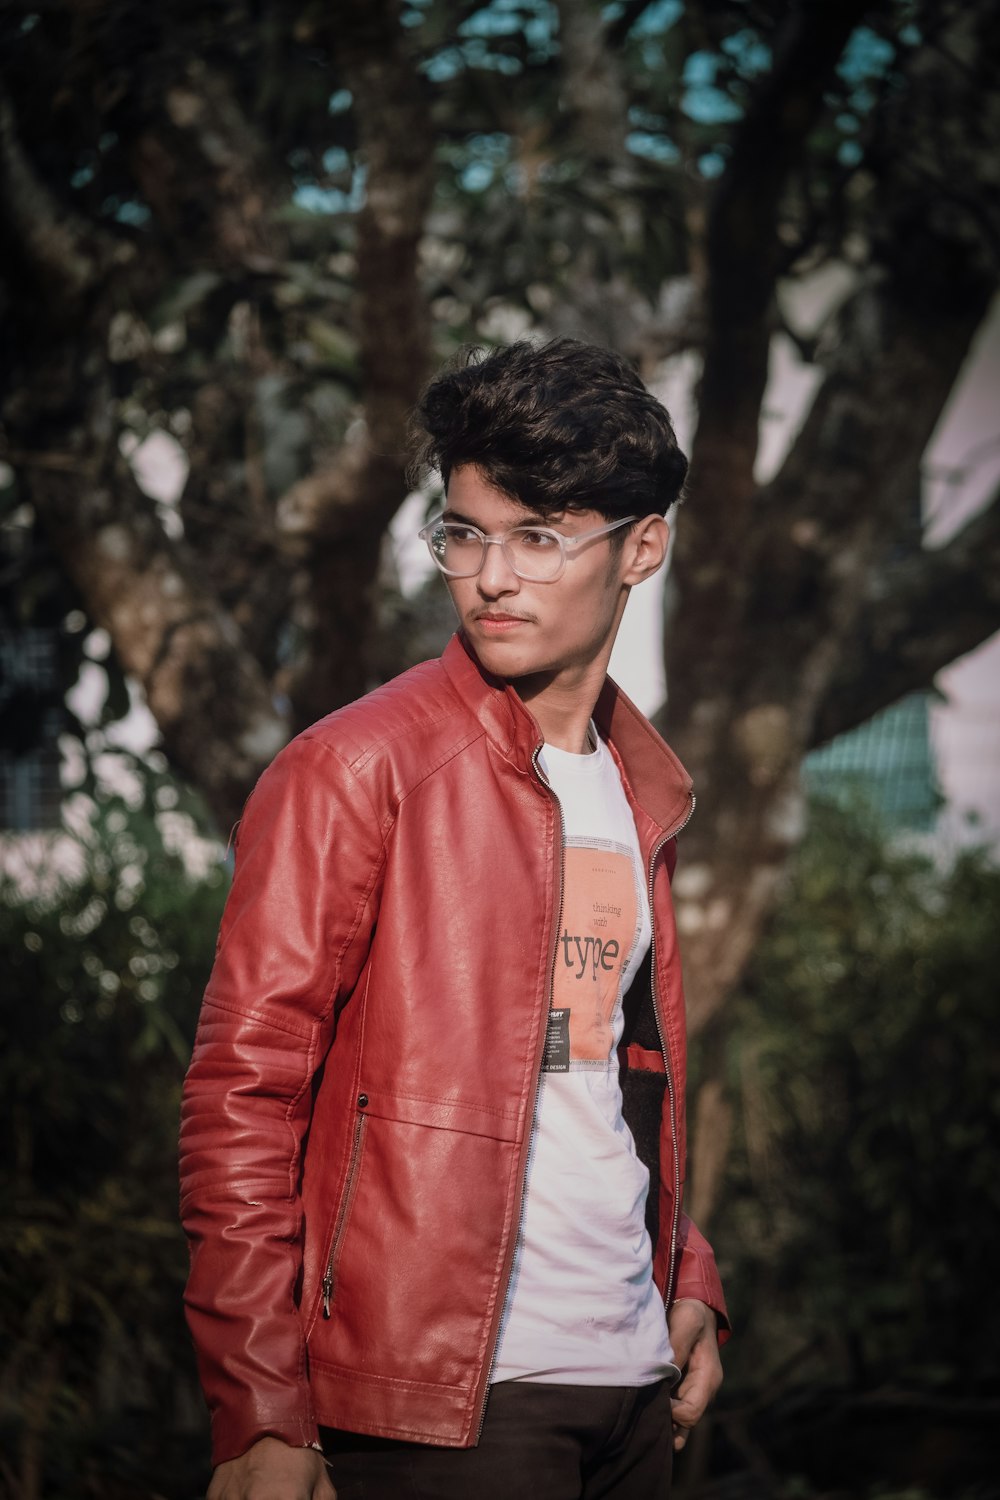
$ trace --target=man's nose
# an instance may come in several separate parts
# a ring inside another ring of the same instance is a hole
[[[496,597],[518,591],[520,584],[518,576],[513,570],[499,541],[486,544],[484,563],[477,577],[477,585],[481,593],[486,597]]]

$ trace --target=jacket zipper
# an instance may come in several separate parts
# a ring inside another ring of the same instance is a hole
[[[692,793],[690,804],[683,820],[672,829],[661,836],[652,849],[648,869],[648,894],[651,929],[651,995],[655,1023],[665,1068],[666,1085],[670,1104],[671,1129],[673,1140],[674,1185],[668,1269],[664,1284],[663,1301],[666,1308],[670,1298],[674,1277],[680,1210],[680,1169],[675,1092],[669,1055],[665,1041],[658,1002],[653,891],[655,865],[658,855],[667,842],[678,835],[692,818],[697,800]]]
[[[368,1117],[359,1110],[354,1129],[352,1147],[344,1193],[335,1227],[325,1271],[322,1281],[322,1311],[324,1319],[330,1319],[334,1282],[334,1269],[340,1244],[342,1240],[357,1181],[359,1160]]]
[[[536,1060],[530,1129],[523,1158],[524,1165],[521,1180],[518,1219],[502,1298],[499,1302],[499,1309],[482,1401],[480,1407],[476,1440],[477,1446],[482,1434],[488,1397],[497,1358],[500,1326],[507,1304],[514,1261],[523,1226],[527,1168],[534,1131],[541,1077],[541,1050]],[[558,937],[563,915],[564,891],[563,865],[565,841],[565,820],[559,799],[551,787],[538,761],[541,746],[537,746],[532,755],[532,766],[557,807],[560,827],[557,919],[554,930],[547,994],[548,1008],[551,1009],[558,950]],[[542,1051],[544,1049],[548,1020],[547,1011],[542,1034]]]

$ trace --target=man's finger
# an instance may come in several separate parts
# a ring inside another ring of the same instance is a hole
[[[673,1415],[673,1432],[674,1436],[673,1447],[678,1451],[685,1445],[691,1432],[699,1419],[700,1413],[683,1403],[678,1403],[674,1406]]]
[[[697,1424],[707,1409],[708,1401],[706,1392],[704,1399],[695,1399],[677,1402],[673,1404],[672,1416],[674,1421],[686,1427],[691,1427]]]
[[[671,1398],[673,1420],[688,1428],[695,1425],[705,1413],[713,1393],[712,1383],[706,1373],[695,1372],[688,1375],[677,1388],[677,1394]]]
[[[673,1446],[676,1451],[680,1451],[686,1443],[695,1424],[685,1416],[683,1420],[678,1420],[675,1411],[673,1423]]]
[[[684,1446],[692,1428],[702,1419],[717,1389],[717,1383],[713,1378],[711,1370],[696,1369],[688,1373],[678,1387],[676,1396],[671,1398],[672,1416],[674,1427],[674,1446],[677,1451]]]

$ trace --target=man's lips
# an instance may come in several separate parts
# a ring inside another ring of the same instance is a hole
[[[530,623],[528,617],[516,616],[505,612],[487,611],[473,613],[472,620],[483,629],[492,633],[502,633],[525,623]]]

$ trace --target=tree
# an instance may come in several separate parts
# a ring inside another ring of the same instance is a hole
[[[3,409],[9,460],[92,620],[110,630],[120,664],[140,681],[176,768],[204,789],[222,824],[232,821],[261,767],[288,737],[290,729],[365,687],[364,630],[381,533],[403,494],[399,433],[427,366],[426,313],[416,282],[416,249],[429,190],[430,135],[418,82],[402,55],[403,36],[386,6],[340,6],[336,26],[316,8],[273,12],[259,27],[240,5],[223,17],[190,4],[164,13],[124,2],[83,12],[71,5],[6,13],[7,96],[0,123],[8,211],[2,251],[10,378]],[[326,222],[288,222],[296,176],[323,176],[315,119],[326,123],[334,76],[352,90],[353,115],[330,129],[366,153],[366,201],[337,236],[352,267],[353,301],[347,309]],[[121,453],[122,432],[181,424],[192,469],[180,511],[184,536],[168,536]],[[365,437],[345,442],[350,393],[365,391]],[[294,705],[290,715],[274,705],[275,688]]]
[[[186,2],[164,12],[126,0],[89,7],[53,0],[4,12],[6,95],[0,116],[0,178],[7,210],[0,246],[8,361],[1,420],[15,487],[89,619],[109,630],[120,666],[140,681],[173,765],[203,790],[222,827],[234,820],[258,769],[297,726],[356,694],[393,664],[379,633],[380,538],[404,493],[405,413],[434,357],[505,322],[615,341],[651,376],[666,355],[690,349],[703,360],[689,502],[678,523],[672,586],[681,603],[665,637],[671,698],[664,720],[710,811],[687,829],[677,888],[695,1031],[712,1023],[751,953],[802,825],[798,769],[805,751],[894,699],[991,634],[1000,620],[1000,505],[993,503],[946,547],[895,560],[918,487],[921,455],[997,286],[1000,17],[987,0],[732,4],[514,0],[456,6],[425,0],[251,6],[236,0],[222,13]],[[779,473],[764,485],[754,477],[769,352],[782,331],[820,374],[815,401]],[[122,455],[122,436],[162,429],[181,439],[191,468],[179,509],[164,522]],[[830,263],[850,267],[851,292],[818,328],[795,327],[785,311],[784,286]],[[710,1120],[714,1096],[706,1084],[697,1118]]]

